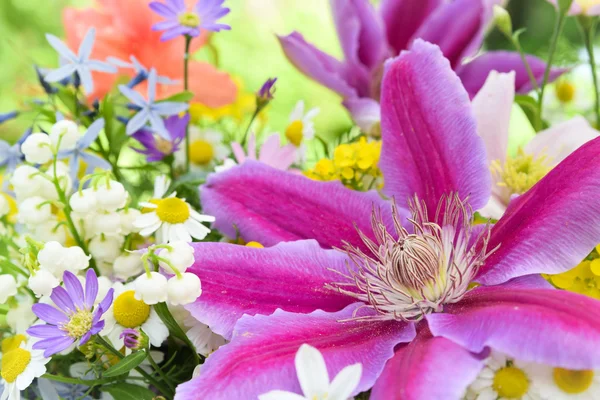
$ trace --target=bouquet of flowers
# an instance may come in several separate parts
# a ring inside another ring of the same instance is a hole
[[[0,140],[1,192],[0,197],[0,400],[35,399],[317,400],[600,399],[600,248],[600,131],[600,95],[594,49],[600,2],[593,0],[558,0],[545,5],[557,19],[545,59],[523,53],[519,31],[501,1],[473,0],[432,1],[382,0],[377,7],[367,0],[331,0],[331,8],[344,56],[343,61],[324,53],[297,32],[277,38],[286,57],[301,73],[339,94],[354,126],[334,139],[319,132],[311,99],[297,99],[286,124],[273,128],[267,122],[277,87],[285,87],[286,80],[270,77],[253,93],[215,65],[190,57],[231,26],[222,21],[230,11],[221,0],[134,0],[120,2],[101,0],[92,9],[65,9],[66,40],[47,33],[47,42],[59,58],[59,68],[36,67],[39,95],[0,117],[0,122],[26,118],[30,126],[18,140]],[[584,46],[576,67],[556,67],[556,56],[566,23],[579,25]],[[481,47],[491,27],[514,51],[492,51]],[[516,147],[508,138],[516,119],[528,134]]]

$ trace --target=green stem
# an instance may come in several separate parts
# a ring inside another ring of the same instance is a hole
[[[563,12],[559,12],[557,18],[555,28],[550,46],[548,58],[543,78],[542,84],[540,89],[540,93],[538,101],[538,115],[536,127],[536,131],[540,132],[543,128],[542,112],[543,100],[551,69],[559,38],[565,23],[566,16]]]
[[[513,43],[513,44],[517,50],[526,69],[529,78],[533,88],[534,88],[536,92],[539,92],[539,87],[537,81],[524,52],[523,51],[519,41],[518,38],[511,38]]]
[[[175,389],[174,385],[170,382],[168,378],[164,372],[158,365],[152,357],[151,353],[150,351],[146,351],[147,354],[147,358],[149,361],[154,370],[160,375],[163,380],[169,387],[174,393]]]
[[[244,147],[247,139],[248,134],[253,123],[256,118],[260,112],[261,111],[260,107],[257,107],[254,112],[250,120],[242,138],[241,142],[241,146]]]
[[[166,388],[162,385],[153,377],[141,368],[136,366],[135,370],[146,379],[148,383],[152,384],[154,386],[160,391],[162,395],[168,395],[169,399],[173,397],[173,393],[170,388]],[[103,338],[99,335],[96,335],[95,340],[99,344],[108,350],[114,355],[120,359],[124,358],[123,354],[117,350],[109,343]]]
[[[583,34],[587,52],[589,57],[589,61],[594,85],[595,103],[596,128],[600,128],[600,95],[598,78],[594,50],[594,39],[596,27],[596,19],[591,19],[587,24],[580,18],[580,26]],[[581,18],[587,18],[586,16]]]
[[[184,90],[188,92],[189,84],[189,61],[190,55],[189,53],[192,37],[186,34],[185,41],[184,66]],[[185,139],[186,151],[186,172],[189,172],[190,168],[190,146],[189,127],[189,123],[186,127]]]
[[[73,378],[54,375],[46,373],[41,377],[43,378],[59,382],[70,384],[92,386],[96,386],[105,384],[113,382],[117,380],[121,380],[121,377],[107,378],[98,379],[94,380],[88,380]]]

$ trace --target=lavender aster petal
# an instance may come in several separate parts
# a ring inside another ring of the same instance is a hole
[[[59,286],[59,287],[54,288],[50,297],[53,302],[61,309],[67,313],[74,312],[76,309],[74,304],[70,297],[65,289]]]
[[[85,293],[84,297],[84,301],[86,308],[91,309],[93,306],[97,296],[98,292],[98,280],[94,270],[90,268],[86,274]]]
[[[54,307],[50,305],[41,303],[37,303],[32,306],[32,310],[37,317],[51,324],[58,325],[68,322],[67,316],[62,312]]]
[[[80,282],[74,274],[68,271],[65,271],[63,277],[64,284],[67,292],[73,301],[76,307],[80,309],[84,309],[84,295],[83,288]]]

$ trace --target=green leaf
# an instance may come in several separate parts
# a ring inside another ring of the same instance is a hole
[[[107,369],[102,375],[104,378],[119,376],[127,373],[138,366],[143,362],[146,357],[146,352],[142,351],[137,351],[127,356],[122,359],[116,364]]]
[[[163,99],[157,102],[168,102],[166,101],[173,102],[187,102],[191,101],[194,96],[193,92],[188,91],[184,91],[175,94],[167,98]]]
[[[99,387],[101,391],[109,393],[114,399],[123,400],[151,400],[155,398],[156,394],[150,390],[144,387],[133,384],[127,383],[120,383],[116,384]]]
[[[558,0],[559,10],[560,13],[564,15],[566,15],[570,9],[573,2],[573,0]]]
[[[57,96],[64,105],[72,114],[76,114],[76,108],[75,95],[72,91],[65,87],[58,87],[58,91],[56,94]]]
[[[172,335],[183,341],[193,352],[196,358],[198,358],[197,353],[195,347],[181,328],[175,320],[168,309],[166,303],[162,302],[153,306],[155,310],[163,322],[167,327]]]
[[[526,95],[515,95],[515,102],[521,107],[530,123],[535,127],[538,119],[538,105],[536,100],[530,96]]]

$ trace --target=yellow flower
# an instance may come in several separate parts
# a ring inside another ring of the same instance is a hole
[[[570,270],[560,274],[546,276],[552,284],[559,288],[588,296],[593,298],[600,299],[600,258],[597,245],[596,252],[592,252],[592,259],[586,259]]]
[[[256,98],[255,94],[244,91],[244,85],[242,81],[239,77],[234,77],[233,79],[238,89],[235,101],[231,104],[216,108],[211,108],[200,103],[192,103],[190,106],[190,114],[192,122],[196,123],[204,118],[213,121],[218,121],[221,119],[229,117],[234,119],[239,122],[248,114],[253,112],[256,106]]]

